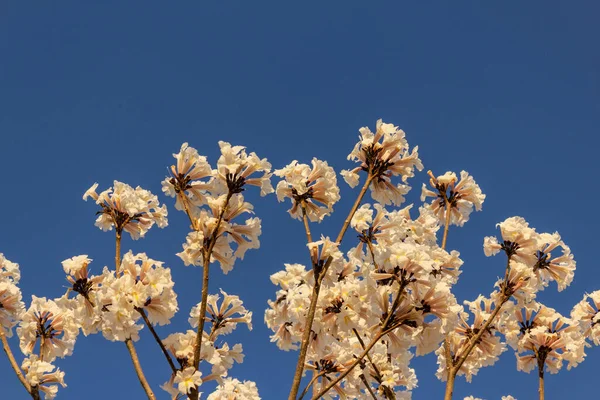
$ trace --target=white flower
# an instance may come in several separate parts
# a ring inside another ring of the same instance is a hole
[[[358,184],[358,174],[361,170],[366,171],[372,175],[371,192],[373,199],[380,202],[384,205],[390,204],[399,205],[404,201],[404,196],[410,189],[409,185],[401,184],[395,185],[391,183],[391,176],[401,176],[403,184],[414,175],[414,168],[422,170],[423,166],[418,156],[418,147],[415,147],[411,154],[403,131],[393,124],[383,123],[381,119],[376,123],[376,132],[372,133],[367,126],[360,129],[359,141],[347,158],[361,164],[352,170],[340,172],[351,188]]]
[[[95,199],[97,204],[101,207],[95,225],[104,231],[111,230],[115,228],[119,234],[123,231],[129,232],[133,239],[138,239],[144,236],[147,231],[156,223],[161,229],[167,226],[167,210],[165,205],[160,206],[157,197],[150,192],[138,186],[135,189],[125,183],[114,181],[114,190],[112,187],[104,191],[98,195],[92,195],[87,192],[84,196],[85,201],[89,195]],[[97,184],[93,186],[94,191]]]
[[[446,209],[450,208],[450,223],[455,225],[462,226],[467,222],[474,206],[477,211],[481,211],[483,203],[486,197],[470,175],[465,170],[460,173],[461,178],[459,182],[455,173],[448,171],[443,175],[435,177],[431,171],[427,171],[431,177],[430,184],[433,190],[428,189],[423,183],[421,198],[422,202],[428,197],[433,197],[434,199],[427,207],[436,215],[441,224],[445,224],[446,214]]]
[[[240,382],[239,380],[231,378],[226,378],[216,389],[215,391],[208,396],[208,400],[260,400],[259,394],[255,383],[251,381]]]
[[[296,219],[302,219],[302,209],[305,208],[308,218],[312,221],[316,221],[321,222],[325,216],[330,214],[333,210],[333,206],[340,198],[336,175],[332,167],[328,166],[327,162],[313,158],[312,162],[312,168],[305,164],[300,164],[295,160],[282,169],[276,170],[274,174],[285,179],[279,182],[276,190],[278,201],[282,202],[285,198],[289,198],[292,202],[292,208],[288,211],[291,216]]]
[[[183,394],[189,394],[192,389],[197,388],[202,384],[201,372],[196,370],[192,367],[188,367],[181,371],[177,371],[174,380],[174,384],[176,384],[180,393]]]

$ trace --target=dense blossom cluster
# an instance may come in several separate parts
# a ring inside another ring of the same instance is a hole
[[[101,333],[107,340],[125,343],[148,399],[156,398],[144,377],[134,346],[144,328],[155,339],[172,371],[161,388],[173,399],[260,400],[256,383],[230,377],[233,366],[244,361],[243,346],[223,340],[242,323],[251,331],[253,313],[245,308],[240,298],[221,289],[219,294],[208,294],[209,268],[216,261],[226,275],[248,250],[260,247],[261,221],[243,194],[249,185],[259,188],[261,197],[274,192],[280,202],[291,200],[290,217],[303,221],[307,237],[308,265],[288,263],[270,279],[278,288],[263,317],[276,346],[285,351],[301,349],[291,397],[361,399],[408,400],[419,381],[410,361],[415,357],[435,353],[438,364],[437,378],[447,382],[446,399],[451,399],[455,376],[462,375],[470,382],[481,368],[493,365],[509,348],[515,352],[517,369],[526,372],[536,369],[543,385],[544,372],[557,373],[564,365],[568,370],[585,360],[587,346],[600,345],[600,290],[585,295],[567,317],[538,301],[538,292],[555,285],[560,292],[572,283],[576,266],[573,255],[558,233],[538,233],[523,217],[511,217],[498,224],[501,237],[489,236],[482,241],[486,257],[504,253],[506,267],[488,295],[480,295],[472,301],[459,302],[452,291],[462,272],[460,252],[445,248],[450,225],[464,226],[473,210],[481,211],[486,196],[468,172],[448,172],[438,176],[429,171],[429,184],[421,187],[421,207],[401,206],[410,188],[407,180],[423,168],[416,146],[411,151],[405,133],[396,126],[379,120],[374,133],[364,126],[348,159],[359,164],[353,169],[340,171],[345,181],[353,188],[363,179],[363,187],[337,238],[312,235],[310,222],[322,222],[341,198],[335,170],[325,161],[313,158],[310,165],[294,161],[272,172],[270,163],[242,147],[219,141],[220,153],[215,169],[198,151],[184,142],[161,185],[165,195],[175,198],[175,208],[187,214],[191,228],[178,255],[184,265],[202,266],[203,282],[201,300],[189,311],[188,328],[161,337],[155,328],[169,325],[179,308],[170,268],[142,253],[121,252],[122,231],[128,232],[133,240],[143,237],[152,226],[167,227],[167,210],[150,191],[115,181],[112,187],[97,194],[97,182],[83,194],[84,200],[91,197],[100,208],[95,225],[104,231],[116,231],[115,269],[105,266],[100,273],[92,276],[89,255],[77,255],[61,262],[69,287],[64,295],[55,299],[33,296],[27,307],[21,298],[19,266],[0,255],[0,336],[5,353],[13,355],[7,341],[16,332],[24,359],[19,367],[12,358],[13,369],[33,399],[55,399],[59,386],[65,386],[64,373],[53,363],[72,354],[79,335]],[[340,243],[348,229],[359,239],[344,249]],[[303,375],[308,383],[299,397],[299,384]],[[362,203],[368,189],[374,202]],[[280,179],[274,190],[271,181],[273,175]],[[511,396],[503,396],[501,400],[517,400]],[[481,400],[471,395],[464,400]]]

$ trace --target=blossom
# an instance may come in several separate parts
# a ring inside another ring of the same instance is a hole
[[[40,351],[41,357],[48,362],[52,362],[57,357],[62,358],[72,353],[78,332],[78,327],[75,322],[73,312],[68,306],[68,299],[63,297],[55,301],[32,296],[32,301],[30,306],[24,314],[17,330],[17,333],[20,339],[20,348],[25,355],[31,355],[39,337],[40,343]]]
[[[178,385],[178,389],[181,394],[189,394],[191,390],[197,388],[201,385],[202,381],[201,376],[201,372],[196,370],[192,367],[188,367],[184,369],[177,372],[174,379],[174,384]]]
[[[536,367],[545,365],[547,370],[552,373],[557,373],[564,361],[568,362],[568,369],[577,366],[585,358],[585,339],[576,325],[570,320],[562,316],[554,310],[539,304],[535,304],[531,307],[527,308],[524,317],[521,311],[517,313],[519,329],[515,336],[517,340],[516,345],[517,369],[525,372],[529,372]]]
[[[54,371],[56,367],[50,363],[40,360],[37,355],[32,354],[24,360],[21,367],[25,373],[25,377],[28,383],[32,386],[37,386],[41,391],[45,393],[45,399],[50,400],[54,399],[58,390],[58,386],[52,384],[60,384],[63,388],[67,386],[64,382],[64,372],[60,371],[58,368]]]
[[[171,165],[170,169],[171,177],[165,178],[162,183],[162,191],[167,195],[171,197],[176,197],[176,201],[175,208],[180,211],[185,210],[186,207],[199,206],[206,202],[206,191],[212,188],[210,180],[213,176],[213,172],[210,165],[207,161],[206,157],[200,156],[195,148],[188,146],[188,143],[183,143],[178,153],[172,155],[177,161],[175,165]],[[208,183],[200,180],[204,178],[209,178]],[[180,193],[184,195],[179,196]]]
[[[600,311],[600,290],[584,295],[584,297],[580,302],[576,304],[571,312],[571,319],[575,321],[580,327],[585,338],[591,340],[596,345],[600,345]]]
[[[225,184],[229,193],[239,193],[244,190],[243,187],[246,184],[257,186],[261,188],[260,196],[264,196],[274,191],[271,185],[270,179],[271,175],[271,164],[266,159],[260,159],[254,152],[247,154],[244,146],[232,146],[228,143],[223,141],[218,141],[221,152],[221,155],[217,162],[217,175],[221,183]],[[263,172],[262,177],[251,177],[254,173]]]
[[[5,258],[4,254],[0,252],[0,281],[9,281],[16,285],[19,283],[20,278],[20,274],[19,265]]]
[[[7,280],[8,281],[0,281],[0,328],[8,337],[12,337],[12,329],[18,322],[25,311],[25,307],[22,298],[21,290],[13,283]]]
[[[252,317],[252,312],[250,312],[242,306],[243,302],[236,295],[229,295],[221,289],[220,291],[223,296],[223,302],[218,307],[219,295],[208,295],[207,308],[208,318],[213,324],[211,330],[215,338],[219,335],[229,334],[235,329],[238,323],[246,323],[250,331],[252,327],[251,321]],[[189,324],[193,327],[197,327],[200,313],[201,303],[198,303],[190,312]]]
[[[157,197],[150,192],[138,186],[135,189],[124,183],[115,180],[112,187],[98,194],[96,194],[97,182],[84,194],[83,199],[87,200],[88,197],[92,197],[101,208],[97,219],[95,225],[104,231],[115,229],[119,235],[123,230],[129,232],[131,236],[134,240],[144,236],[147,231],[156,223],[161,229],[167,226],[167,210],[165,205],[160,206]]]
[[[403,195],[409,191],[410,187],[404,184],[393,185],[391,181],[391,176],[400,176],[405,184],[409,177],[414,176],[414,168],[422,170],[423,166],[418,156],[418,147],[415,147],[410,154],[404,131],[392,124],[384,123],[381,119],[377,121],[375,134],[367,127],[360,128],[359,141],[349,155],[347,159],[361,164],[352,170],[345,170],[340,173],[351,187],[357,186],[359,180],[358,172],[365,171],[372,176],[371,194],[373,199],[380,202],[384,205],[391,204],[398,205],[402,203],[404,199]]]
[[[450,224],[462,226],[467,222],[474,207],[477,211],[481,211],[483,203],[486,197],[474,180],[466,171],[461,171],[459,182],[455,173],[448,171],[443,175],[436,177],[429,170],[430,180],[430,185],[435,191],[430,190],[423,184],[421,197],[421,201],[425,201],[426,197],[432,197],[435,199],[428,206],[442,224],[445,224],[447,208],[450,212]]]
[[[233,378],[226,378],[216,389],[215,391],[208,396],[208,400],[260,400],[258,390],[255,383],[251,381],[244,381],[242,382]]]
[[[568,246],[562,241],[560,236],[557,232],[553,234],[543,233],[538,236],[538,249],[536,253],[537,260],[533,268],[534,273],[538,276],[540,284],[546,285],[551,281],[556,281],[559,292],[565,289],[573,281],[576,264]],[[562,249],[562,254],[557,257],[553,257],[552,252],[557,251],[558,247]]]
[[[533,228],[530,228],[528,223],[521,217],[511,217],[495,226],[500,227],[503,242],[499,243],[495,237],[486,237],[484,240],[484,252],[486,256],[496,255],[502,249],[510,259],[520,262],[532,267],[536,264],[537,260],[536,254],[538,235]]]
[[[276,191],[277,197],[279,202],[284,201],[285,198],[289,198],[292,202],[292,208],[288,211],[292,218],[298,219],[302,219],[302,210],[304,209],[309,219],[314,222],[315,221],[321,222],[325,216],[330,214],[333,210],[333,206],[340,198],[336,175],[332,167],[328,166],[327,162],[313,158],[312,162],[312,168],[305,164],[300,164],[295,160],[282,169],[278,169],[273,173],[277,176],[285,178],[278,183]]]

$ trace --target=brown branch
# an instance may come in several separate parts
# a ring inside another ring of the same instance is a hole
[[[371,364],[376,374],[376,377],[381,384],[382,376],[376,364],[372,360],[369,354],[367,352],[366,356],[368,360]],[[395,400],[396,399],[395,395],[391,389],[387,386],[383,386],[385,397],[391,400]],[[364,342],[355,328],[353,328],[353,331],[364,351],[365,346]],[[370,387],[366,381],[365,375],[361,375],[365,380],[363,381],[370,391]]]
[[[38,386],[31,386],[25,377],[18,364],[17,363],[11,350],[3,328],[0,327],[0,340],[2,343],[2,347],[8,358],[9,362],[17,377],[26,390],[32,397],[35,400],[40,400],[39,391]]]
[[[332,261],[331,255],[326,261],[322,269],[317,276],[315,269],[315,280],[307,317],[304,328],[299,355],[288,400],[295,400],[298,394],[299,388],[302,378],[306,356],[310,339],[318,297],[319,295],[321,282],[325,275]],[[340,244],[346,231],[368,188],[373,178],[370,172],[365,182],[338,235],[336,239],[336,243]]]
[[[148,318],[144,309],[140,308],[135,308],[141,315],[146,325],[152,334],[154,338],[159,345],[173,373],[177,373],[177,369],[174,364],[171,357],[168,352],[163,343]]]
[[[330,389],[334,386],[353,370],[368,354],[371,348],[376,344],[378,340],[386,335],[401,325],[404,321],[395,324],[391,327],[388,327],[389,323],[399,304],[404,290],[408,284],[408,281],[404,281],[399,285],[399,289],[395,300],[384,322],[383,323],[379,333],[371,341],[368,346],[364,347],[364,350],[348,368],[315,396],[312,400],[315,400],[322,396]]]
[[[203,250],[203,282],[199,315],[198,327],[194,347],[193,365],[196,371],[199,369],[200,357],[204,327],[208,296],[209,274],[209,269],[211,256],[218,237],[218,233],[223,217],[233,193],[229,190],[224,205],[220,212],[214,229],[209,240],[208,247]],[[199,398],[198,390],[193,388],[189,397],[194,400]]]
[[[117,230],[116,235],[116,239],[115,260],[115,265],[116,271],[115,276],[118,278],[120,266],[121,264],[121,244],[122,232],[118,229]]]
[[[388,329],[382,331],[375,336],[367,346],[363,352],[350,364],[344,372],[340,374],[337,378],[333,380],[311,400],[315,400],[321,397],[326,393],[344,378],[360,363],[376,343],[383,337],[392,331],[400,326],[403,323],[401,322],[394,325]]]
[[[446,384],[446,392],[444,396],[444,400],[452,400],[452,394],[454,390],[454,384],[456,376],[458,372],[473,350],[481,338],[492,324],[500,312],[500,310],[505,303],[509,300],[512,295],[503,292],[499,302],[490,316],[481,328],[479,332],[470,338],[468,346],[456,356],[456,363],[451,358],[450,363],[446,362],[446,368],[448,372]],[[509,255],[506,265],[506,273],[504,277],[504,291],[508,284],[508,272],[510,268],[510,257]],[[450,351],[449,345],[447,351],[447,358]]]
[[[298,400],[302,400],[307,393],[310,387],[316,382],[318,378],[326,374],[326,371],[322,371],[316,374],[315,374],[311,380],[305,388],[301,394]]]
[[[129,338],[125,340],[126,346],[130,354],[132,361],[135,370],[139,380],[149,400],[155,400],[156,398],[145,377],[136,351],[132,340]]]
[[[374,400],[377,400],[377,398],[375,394],[367,381],[363,373],[359,377]],[[387,398],[387,395],[386,396]]]

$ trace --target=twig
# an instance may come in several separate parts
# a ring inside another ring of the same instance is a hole
[[[3,349],[7,356],[9,360],[9,362],[17,377],[26,390],[32,397],[35,400],[40,400],[39,392],[37,387],[32,387],[27,380],[24,375],[17,363],[11,350],[3,329],[4,328],[0,328],[0,340],[2,344]]]
[[[141,384],[149,400],[155,400],[156,398],[145,377],[136,351],[132,340],[129,338],[125,340],[126,347],[129,351],[136,373]]]
[[[170,355],[164,345],[148,318],[144,309],[140,308],[136,308],[141,315],[147,327],[148,327],[154,338],[159,345],[168,363],[171,368],[173,373],[177,373],[177,369],[174,364]]]

